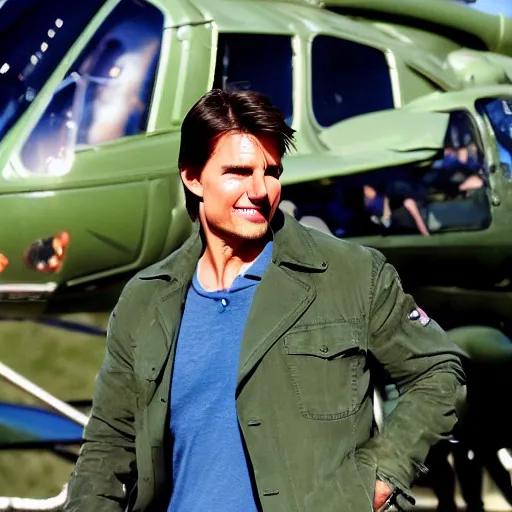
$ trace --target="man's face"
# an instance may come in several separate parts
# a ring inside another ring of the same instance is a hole
[[[229,132],[219,137],[213,153],[193,185],[192,192],[203,198],[200,204],[200,219],[204,229],[213,233],[224,240],[257,240],[267,233],[269,225],[279,203],[281,188],[279,177],[282,169],[279,148],[275,141],[265,136],[256,136],[243,133]]]

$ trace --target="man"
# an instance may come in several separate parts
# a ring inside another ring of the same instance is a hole
[[[464,378],[456,348],[440,328],[416,307],[412,298],[402,292],[397,274],[378,252],[348,243],[301,225],[278,210],[283,155],[292,143],[293,131],[266,98],[254,92],[213,90],[200,99],[183,121],[179,164],[190,216],[196,221],[194,234],[176,253],[137,275],[125,289],[110,319],[106,357],[98,376],[90,421],[84,432],[85,441],[71,481],[66,511],[168,510],[172,512],[297,511],[328,512],[363,512],[379,508],[394,490],[410,495],[409,488],[431,445],[447,436],[456,422],[455,402],[460,397]],[[376,435],[372,413],[370,360],[374,357],[403,393],[383,432]]]

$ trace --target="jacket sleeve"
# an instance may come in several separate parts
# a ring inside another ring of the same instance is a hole
[[[136,405],[136,398],[132,368],[132,350],[130,339],[120,331],[115,309],[111,316],[107,332],[106,355],[96,380],[91,414],[84,432],[84,441],[68,486],[68,497],[64,508],[64,512],[109,512],[125,510],[128,495],[136,478],[134,413]]]
[[[397,405],[387,418],[381,432],[357,451],[365,453],[377,464],[377,477],[410,496],[410,488],[432,445],[443,439],[449,438],[465,398],[465,378],[459,356],[459,350],[437,323],[418,310],[413,297],[404,293],[397,271],[375,250],[373,270],[373,290],[370,310],[369,333],[369,350],[391,378],[399,392]]]

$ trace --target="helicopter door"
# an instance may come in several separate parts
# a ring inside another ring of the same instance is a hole
[[[121,0],[117,7],[108,15],[55,90],[49,104],[21,149],[19,172],[28,179],[34,177],[39,184],[43,177],[58,185],[56,191],[29,202],[35,220],[32,238],[44,238],[56,230],[70,233],[70,249],[65,273],[68,278],[78,277],[72,267],[78,268],[81,276],[123,267],[136,262],[141,250],[148,207],[148,186],[147,165],[156,169],[155,158],[162,153],[154,150],[155,143],[146,137],[151,100],[158,68],[164,21],[163,13],[153,5],[139,0]],[[37,262],[45,270],[45,262]],[[62,183],[68,184],[62,191]]]
[[[362,164],[343,175],[320,176],[319,179],[295,184],[284,188],[282,197],[293,204],[292,210],[301,219],[320,218],[332,234],[342,237],[354,237],[384,235],[418,235],[429,236],[437,233],[485,230],[490,224],[489,180],[487,164],[484,160],[481,138],[471,115],[466,110],[455,111],[445,114],[400,112],[395,110],[369,114],[342,122],[324,131],[320,138],[332,151],[342,144],[338,151],[347,159],[354,153],[364,155]],[[413,153],[418,153],[416,159],[411,158]]]

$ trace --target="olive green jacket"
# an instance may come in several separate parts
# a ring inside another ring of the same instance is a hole
[[[274,243],[272,260],[256,290],[242,342],[237,383],[236,402],[239,422],[254,473],[257,496],[264,512],[371,512],[376,477],[408,492],[418,466],[423,462],[431,445],[449,434],[457,420],[456,404],[464,395],[464,377],[456,347],[433,320],[426,326],[408,316],[415,306],[414,300],[403,292],[397,274],[380,253],[304,227],[291,218],[278,213],[273,221]],[[70,483],[66,511],[166,510],[172,485],[172,441],[169,430],[169,393],[175,346],[188,287],[204,245],[197,227],[190,239],[171,256],[136,275],[126,287],[111,317],[108,330],[106,357],[97,378],[91,417],[84,433],[84,443]],[[372,362],[378,361],[402,393],[381,434],[376,432],[372,411]]]

